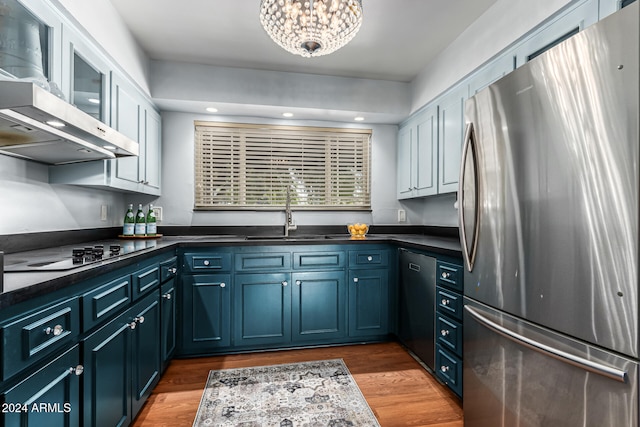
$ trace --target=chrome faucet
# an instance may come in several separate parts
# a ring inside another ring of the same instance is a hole
[[[287,185],[286,200],[285,213],[284,236],[287,237],[289,236],[289,231],[298,229],[292,217],[291,206],[291,187]]]

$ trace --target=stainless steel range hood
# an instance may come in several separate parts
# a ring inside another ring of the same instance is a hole
[[[124,156],[137,156],[139,152],[138,143],[129,138],[33,83],[27,82],[5,80],[0,82],[0,153],[49,164],[62,164],[113,158]]]

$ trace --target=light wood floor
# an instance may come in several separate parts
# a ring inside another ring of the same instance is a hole
[[[201,358],[173,360],[134,423],[133,427],[191,426],[194,420],[209,370],[288,363],[335,358],[342,358],[350,371],[382,427],[407,426],[463,427],[462,403],[453,393],[439,383],[427,372],[397,343],[374,344],[255,353]]]

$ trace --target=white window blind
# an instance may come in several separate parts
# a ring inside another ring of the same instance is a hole
[[[287,189],[290,188],[291,205],[300,208],[328,210],[339,209],[370,209],[370,130],[280,126],[205,122],[195,122],[195,209],[280,209],[285,206]]]

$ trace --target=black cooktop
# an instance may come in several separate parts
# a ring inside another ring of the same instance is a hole
[[[144,240],[113,240],[85,243],[81,245],[65,246],[54,248],[31,251],[5,255],[4,264],[4,272],[10,272],[63,271],[70,270],[84,266],[118,258],[118,257],[157,246],[155,240]]]

